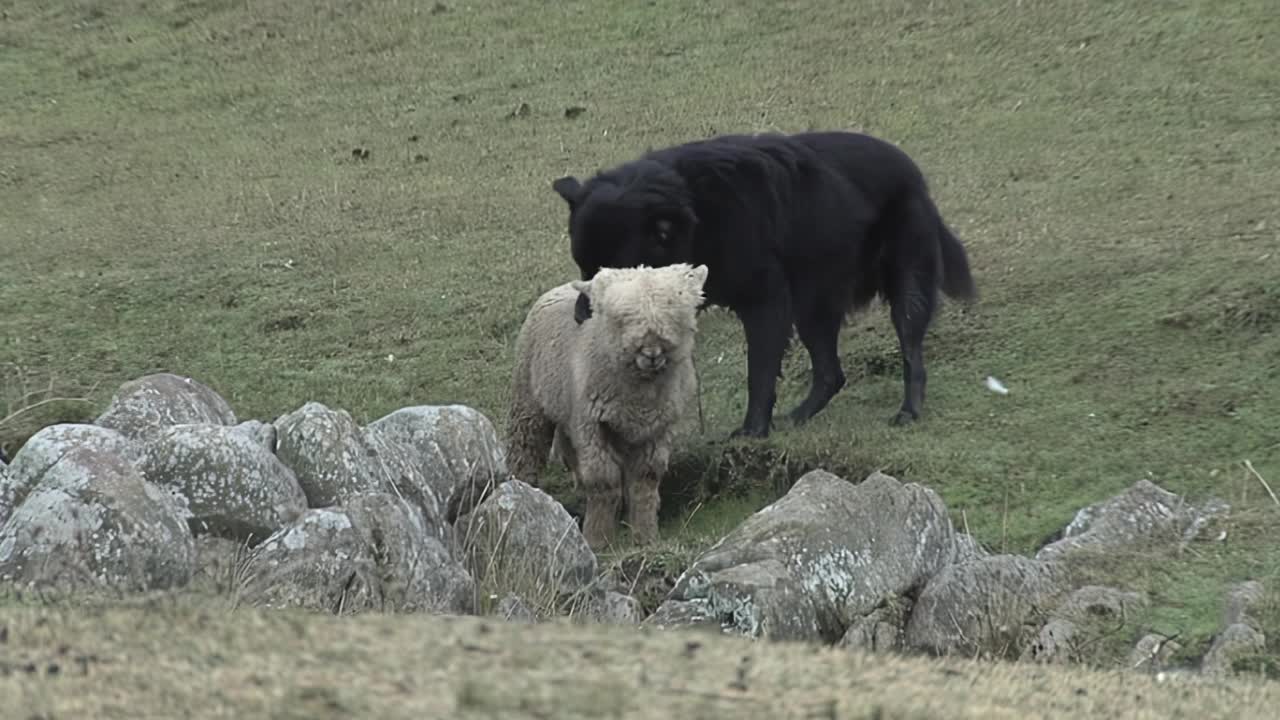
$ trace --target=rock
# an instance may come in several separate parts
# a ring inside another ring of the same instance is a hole
[[[294,523],[269,537],[252,552],[247,560],[242,595],[245,602],[268,607],[298,607],[326,610],[336,613],[358,611],[378,606],[378,572],[369,549],[347,514],[337,507],[306,510]]]
[[[429,479],[420,472],[421,463],[414,462],[411,450],[397,441],[387,432],[361,430],[347,411],[331,409],[319,403],[311,402],[275,421],[278,456],[295,474],[311,508],[330,507],[353,495],[384,492],[401,495],[418,507],[441,540],[447,539],[445,524],[437,521],[443,514],[442,502],[433,490]]]
[[[456,486],[477,479],[506,478],[507,472],[503,447],[490,420],[482,413],[466,405],[451,404],[434,406],[426,405],[406,407],[393,412],[369,424],[368,429],[385,435],[413,449],[420,469],[442,502],[447,502]]]
[[[1264,597],[1264,587],[1259,581],[1248,581],[1234,585],[1229,589],[1224,606],[1223,619],[1223,627],[1239,623],[1246,624],[1258,629],[1262,627],[1256,612]]]
[[[969,534],[957,532],[955,536],[955,553],[952,560],[952,564],[960,564],[984,558],[989,557],[990,553],[986,550]]]
[[[367,492],[394,492],[392,484],[374,450],[366,445],[360,428],[345,410],[332,410],[320,403],[308,402],[299,409],[276,420],[277,455],[295,474],[311,508],[321,508],[335,506],[345,497]]]
[[[266,449],[256,436],[239,428],[219,425],[174,425],[159,431],[146,446],[139,466],[148,480],[173,490],[184,498],[192,515],[189,522],[196,536],[207,533],[255,544],[294,520],[307,508],[307,499],[292,471]]]
[[[1240,659],[1263,652],[1266,645],[1266,637],[1256,615],[1257,607],[1264,599],[1264,590],[1262,584],[1256,581],[1248,581],[1233,586],[1228,590],[1224,604],[1223,621],[1224,629],[1215,636],[1209,650],[1201,661],[1201,674],[1212,677],[1220,677],[1233,674],[1235,662]]]
[[[1080,661],[1079,652],[1082,646],[1081,632],[1074,621],[1058,618],[1051,618],[1039,631],[1031,642],[1025,647],[1019,660],[1043,663],[1068,663]]]
[[[694,562],[677,581],[665,603],[695,603],[667,612],[660,606],[653,623],[670,624],[677,618],[716,622],[723,630],[753,637],[837,642],[855,621],[876,609],[887,598],[912,592],[952,560],[956,553],[954,532],[941,499],[929,489],[876,472],[857,486],[825,471],[817,470],[804,474],[783,498],[753,515]]]
[[[837,645],[846,650],[879,653],[896,651],[902,648],[905,623],[910,614],[911,602],[908,598],[892,598],[887,602],[874,610],[869,614],[856,619]]]
[[[595,599],[589,612],[590,618],[602,624],[623,625],[637,625],[644,619],[642,610],[638,600],[628,595],[613,591],[604,591],[599,597]]]
[[[1236,623],[1228,626],[1215,637],[1208,652],[1201,660],[1201,673],[1207,676],[1220,677],[1231,675],[1233,671],[1233,663],[1239,658],[1260,653],[1265,649],[1266,639],[1262,632],[1244,623]]]
[[[0,532],[0,580],[31,586],[72,590],[87,588],[140,591],[178,587],[190,581],[194,564],[194,543],[181,509],[172,497],[144,480],[140,472],[121,456],[100,448],[86,446],[68,450],[57,463],[46,470]]]
[[[499,591],[516,591],[526,598],[559,598],[584,590],[594,580],[597,570],[597,559],[587,544],[577,524],[564,508],[546,493],[518,480],[511,480],[501,485],[473,512],[463,518],[458,527],[459,537],[468,555],[470,568],[479,582],[498,586]]]
[[[941,655],[957,653],[968,656],[983,654],[1005,655],[1012,649],[1020,647],[1069,590],[1067,573],[1056,564],[1014,555],[997,555],[967,563],[945,567],[927,583],[918,598],[906,626],[905,640],[908,647]]]
[[[500,618],[513,622],[536,622],[536,614],[521,597],[513,593],[509,593],[500,600],[496,606],[495,613]]]
[[[8,469],[7,477],[0,475],[0,526],[4,525],[5,519],[33,488],[40,477],[72,449],[86,447],[100,450],[117,455],[133,463],[140,457],[140,447],[117,431],[95,425],[75,423],[64,423],[46,426],[29,438],[14,458]]]
[[[453,530],[443,519],[443,502],[431,484],[429,476],[423,473],[424,466],[416,460],[415,452],[412,448],[378,432],[366,429],[361,433],[365,446],[371,449],[375,458],[381,465],[384,476],[390,478],[395,493],[401,496],[418,508],[428,522],[432,532],[441,540],[449,543],[453,543]]]
[[[238,593],[240,584],[243,579],[242,571],[248,552],[247,543],[207,534],[194,537],[195,556],[193,576],[188,589],[208,595],[233,596]]]
[[[93,423],[97,425],[113,429],[134,440],[144,440],[156,431],[172,425],[185,424],[208,424],[233,425],[237,423],[234,413],[225,400],[209,387],[193,379],[168,373],[157,373],[123,383],[113,397],[107,409]]]
[[[403,611],[422,611],[470,614],[474,609],[476,588],[473,579],[454,553],[451,529],[446,540],[437,525],[438,519],[427,519],[413,503],[392,494],[379,493],[354,496],[344,501],[343,507],[371,549],[381,574],[383,600]]]
[[[1050,618],[1033,641],[1025,647],[1020,659],[1044,663],[1061,663],[1082,661],[1079,650],[1092,645],[1101,637],[1122,627],[1128,614],[1135,609],[1146,605],[1146,599],[1139,594],[1100,586],[1084,586],[1074,591],[1051,612]]]
[[[474,605],[474,586],[468,573],[454,560],[448,547],[431,533],[417,508],[392,494],[380,493],[349,496],[341,506],[307,510],[292,524],[274,534],[253,550],[246,561],[241,597],[248,603],[273,607],[299,607],[324,610],[339,614],[371,610],[400,612],[423,611],[445,613],[470,613]]]
[[[268,452],[273,454],[276,452],[277,440],[276,429],[274,425],[255,420],[248,420],[232,426],[232,430],[249,438]]]
[[[1182,499],[1146,480],[1141,480],[1125,492],[1101,503],[1089,506],[1079,511],[1071,523],[1063,531],[1062,538],[1040,549],[1036,555],[1036,559],[1047,560],[1061,559],[1082,552],[1108,552],[1141,543],[1158,542],[1187,542],[1196,536],[1209,520],[1225,512],[1229,508],[1223,503],[1215,501],[1198,508],[1185,503]]]
[[[648,617],[643,621],[643,625],[664,629],[680,627],[698,627],[711,625],[717,622],[718,618],[713,612],[710,602],[704,598],[690,600],[679,600],[669,599],[665,601]]]
[[[1158,672],[1166,668],[1171,657],[1181,649],[1181,645],[1171,638],[1163,635],[1151,633],[1146,635],[1138,641],[1129,658],[1129,668],[1153,672]]]

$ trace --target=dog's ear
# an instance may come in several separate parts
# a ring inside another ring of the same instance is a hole
[[[689,228],[694,228],[698,223],[698,217],[692,208],[686,205],[681,208],[681,218]]]
[[[581,184],[578,179],[572,176],[565,176],[555,180],[552,184],[552,188],[564,199],[571,209],[575,207],[579,199],[579,195],[581,190]]]
[[[586,292],[580,292],[575,305],[574,314],[575,322],[579,324],[583,323],[593,315],[590,297]]]

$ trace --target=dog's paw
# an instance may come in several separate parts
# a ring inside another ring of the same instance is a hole
[[[889,420],[890,425],[900,427],[909,425],[915,422],[918,418],[917,414],[905,410],[901,410]]]
[[[743,426],[731,432],[729,436],[730,440],[741,438],[760,439],[768,438],[769,432],[769,428],[766,426],[762,428]]]

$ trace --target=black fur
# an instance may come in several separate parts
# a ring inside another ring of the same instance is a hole
[[[922,342],[936,307],[938,289],[955,298],[977,297],[964,248],[943,222],[917,165],[895,145],[860,133],[816,132],[791,135],[729,135],[651,151],[638,159],[601,172],[583,183],[570,176],[556,180],[552,187],[568,203],[572,254],[585,280],[602,268],[689,262],[710,267],[704,290],[708,303],[730,308],[742,321],[748,345],[748,404],[744,422],[734,435],[768,436],[781,362],[793,325],[811,357],[813,374],[810,393],[790,414],[800,424],[822,410],[846,382],[837,354],[838,333],[846,315],[879,296],[889,302],[903,357],[904,399],[894,421],[901,425],[920,416],[926,379]],[[576,313],[580,321],[591,315],[588,298],[580,295]]]

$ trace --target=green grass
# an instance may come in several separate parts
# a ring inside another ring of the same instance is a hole
[[[777,478],[760,456],[860,473],[875,467],[934,488],[986,546],[1025,553],[1078,510],[1147,476],[1194,501],[1216,493],[1262,518],[1196,562],[1170,567],[1151,620],[1205,637],[1217,615],[1222,583],[1253,577],[1280,584],[1274,541],[1280,522],[1242,459],[1280,487],[1280,289],[1280,146],[1275,137],[1280,19],[1268,1],[1178,0],[1141,6],[1088,0],[1064,2],[564,2],[326,3],[302,4],[274,0],[30,3],[7,2],[0,28],[0,365],[6,376],[0,408],[33,397],[85,395],[93,404],[54,402],[2,424],[0,440],[11,452],[43,422],[93,417],[120,382],[159,369],[192,375],[221,391],[241,416],[271,419],[312,399],[347,409],[364,422],[411,403],[465,402],[503,424],[512,342],[530,300],[575,274],[565,235],[566,210],[549,182],[628,159],[649,147],[725,132],[858,127],[901,144],[925,169],[944,215],[968,246],[982,300],[969,309],[946,305],[928,338],[929,393],[922,422],[904,430],[887,426],[902,394],[895,338],[881,307],[849,323],[840,349],[851,382],[824,413],[800,431],[781,425],[762,451],[736,445],[738,501],[707,503],[668,519],[664,532],[682,542],[721,531],[762,502]],[[746,402],[744,338],[732,315],[705,314],[698,347],[708,436],[688,438],[677,464],[698,478],[717,462]],[[794,351],[779,389],[781,412],[803,397],[807,358]],[[980,384],[991,373],[1012,391],[996,396]]]

